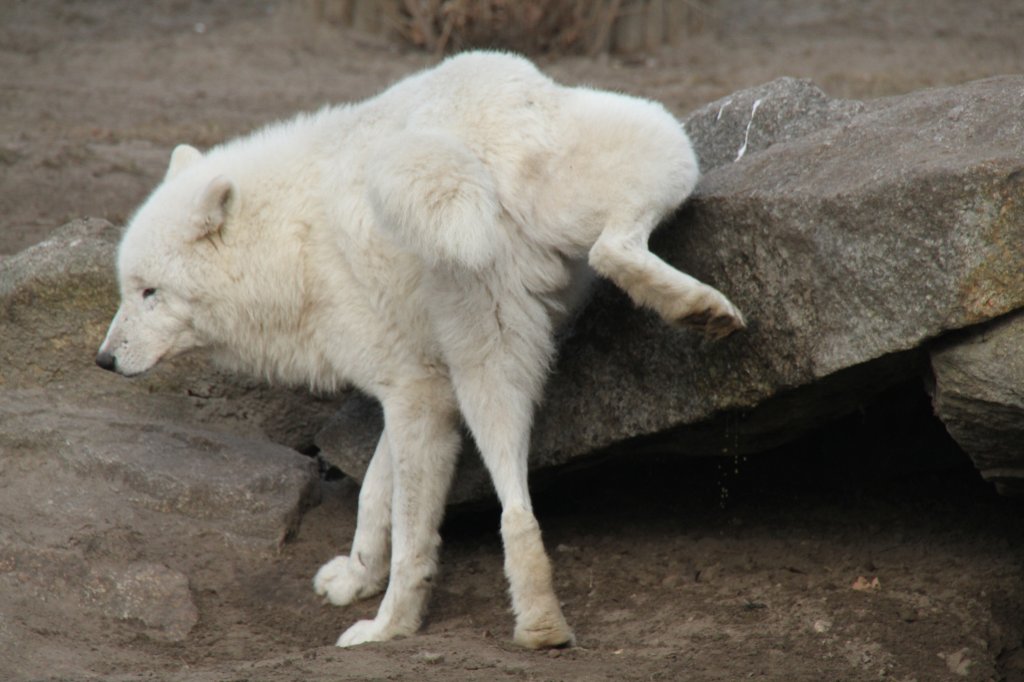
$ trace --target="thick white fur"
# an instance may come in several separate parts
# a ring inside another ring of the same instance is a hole
[[[398,83],[372,100],[297,117],[201,154],[187,145],[175,149],[166,178],[140,209],[125,233],[118,258],[122,302],[97,359],[101,366],[134,376],[165,358],[195,347],[210,347],[225,361],[273,380],[329,390],[351,383],[381,400],[386,424],[360,493],[359,520],[350,553],[325,563],[314,579],[315,590],[340,606],[388,588],[375,619],[356,623],[337,640],[340,647],[412,634],[421,622],[440,542],[438,530],[459,445],[459,418],[464,419],[481,450],[503,507],[501,526],[518,643],[528,647],[556,646],[574,641],[552,586],[551,570],[527,489],[527,454],[531,421],[554,351],[553,332],[558,320],[578,301],[586,263],[671,322],[696,324],[718,337],[744,326],[740,314],[720,293],[664,263],[646,249],[649,233],[690,194],[699,176],[694,153],[681,125],[657,103],[615,94],[556,85],[521,57],[479,51],[458,56]]]

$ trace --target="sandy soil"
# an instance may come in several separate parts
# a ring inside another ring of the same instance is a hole
[[[201,622],[188,642],[168,645],[120,635],[103,622],[74,642],[54,642],[55,650],[103,650],[102,664],[86,655],[72,679],[281,680],[349,679],[724,680],[1024,679],[1024,522],[1020,503],[996,497],[977,477],[921,404],[894,417],[883,404],[756,461],[646,462],[564,475],[538,492],[538,510],[555,564],[559,592],[580,641],[576,649],[536,653],[513,648],[494,509],[458,510],[446,524],[442,574],[422,636],[343,652],[330,645],[352,620],[373,615],[376,599],[343,611],[318,603],[308,583],[317,566],[348,544],[354,523],[355,490],[345,480],[328,483],[324,503],[308,513],[299,536],[277,555],[237,555],[190,575]],[[262,2],[160,0],[143,5],[127,0],[75,2],[9,0],[0,5],[0,254],[18,252],[73,216],[94,215],[122,222],[161,175],[172,145],[183,140],[203,147],[295,111],[371,95],[396,77],[432,63],[431,57],[398,49],[386,41],[313,25],[299,6]],[[585,82],[661,99],[679,115],[737,89],[784,75],[812,78],[834,96],[868,98],[1024,70],[1024,7],[999,0],[909,0],[882,2],[708,1],[702,25],[686,43],[640,59],[546,59],[543,67],[566,82]],[[941,472],[921,473],[921,462],[953,464]]]

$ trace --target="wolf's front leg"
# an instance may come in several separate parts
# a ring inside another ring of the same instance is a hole
[[[338,640],[337,645],[345,647],[412,634],[419,628],[437,566],[437,556],[440,543],[439,528],[461,441],[457,429],[457,411],[448,379],[414,381],[384,399],[385,426],[392,469],[392,543],[390,580],[376,618],[355,623]]]
[[[382,433],[360,489],[357,525],[349,555],[340,555],[323,565],[316,574],[313,581],[316,593],[324,597],[334,605],[345,606],[355,601],[375,595],[383,590],[387,581],[390,550],[391,509],[393,483],[391,458],[386,433]]]

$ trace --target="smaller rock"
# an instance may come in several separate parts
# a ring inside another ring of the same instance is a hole
[[[948,654],[939,654],[939,657],[945,661],[950,672],[963,677],[967,677],[970,673],[970,669],[973,662],[968,656],[970,649],[964,648]]]
[[[863,102],[833,99],[809,80],[783,77],[759,86],[739,91],[709,104],[689,115],[684,122],[687,131],[693,141],[701,172],[706,174],[715,168],[730,163],[779,143],[802,137],[827,127],[847,122],[864,107]]]
[[[313,459],[260,438],[244,438],[228,432],[183,424],[155,421],[124,411],[79,407],[33,391],[0,391],[0,472],[23,488],[6,495],[9,506],[20,504],[22,494],[41,508],[35,515],[22,507],[10,511],[29,520],[61,510],[82,520],[112,512],[127,520],[133,515],[161,514],[168,524],[172,517],[235,539],[276,547],[297,528],[303,510],[320,499],[319,476]],[[33,465],[46,460],[52,472],[41,477]],[[43,528],[43,523],[32,523],[29,528]],[[56,524],[68,532],[66,524]]]
[[[856,591],[867,592],[878,591],[881,587],[880,580],[876,577],[869,579],[863,576],[859,576],[851,583],[851,589]]]
[[[160,564],[144,563],[134,563],[126,566],[105,569],[97,568],[93,569],[83,588],[89,600],[95,603],[103,614],[116,619],[137,621],[143,625],[143,633],[154,640],[175,642],[185,640],[198,621],[199,613],[191,597],[187,576]]]
[[[987,325],[979,326],[945,338],[932,348],[931,359],[934,378],[933,403],[935,411],[957,443],[969,454],[985,479],[994,483],[1002,494],[1024,494],[1024,365],[1024,312],[1018,312]]]

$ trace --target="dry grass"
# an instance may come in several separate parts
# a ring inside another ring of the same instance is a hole
[[[634,53],[648,51],[701,30],[706,19],[714,15],[713,0],[305,0],[317,20],[346,26],[362,33],[396,37],[404,43],[439,55],[474,48],[506,49],[527,54],[583,54],[591,56],[609,52]]]
[[[546,53],[578,53],[595,54],[606,50],[612,28],[621,11],[622,0],[396,0],[390,9],[388,19],[399,35],[410,44],[438,54],[473,48],[492,48],[507,49],[529,54]]]

